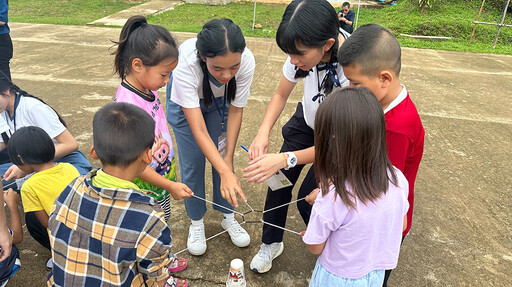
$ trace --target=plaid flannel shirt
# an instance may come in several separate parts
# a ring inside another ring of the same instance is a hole
[[[96,173],[95,169],[86,175],[77,178],[67,186],[55,202],[49,220],[50,241],[52,248],[53,268],[48,277],[48,286],[157,286],[156,282],[167,278],[168,274],[166,266],[170,265],[172,254],[170,229],[164,220],[164,213],[155,200],[135,190],[129,189],[100,188],[92,185],[91,179]]]

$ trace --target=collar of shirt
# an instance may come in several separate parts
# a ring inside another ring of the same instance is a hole
[[[148,203],[152,205],[156,205],[156,200],[146,195],[132,182],[117,178],[106,173],[100,169],[94,169],[85,176],[85,183],[89,188],[90,192],[96,193],[100,197],[114,200],[122,200]]]

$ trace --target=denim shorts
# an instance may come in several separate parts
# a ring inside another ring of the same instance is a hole
[[[351,279],[337,276],[331,273],[322,266],[318,260],[317,260],[315,268],[309,285],[310,287],[329,286],[339,286],[362,287],[381,287],[383,283],[385,271],[383,269],[371,271],[371,272],[359,278],[355,279]]]

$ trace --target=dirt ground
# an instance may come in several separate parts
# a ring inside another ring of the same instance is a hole
[[[424,155],[416,183],[415,211],[411,231],[403,243],[398,268],[394,271],[390,280],[390,286],[512,286],[512,182],[511,178],[512,138],[512,56],[477,54],[403,48],[401,80],[407,87],[419,111],[426,133]],[[59,112],[67,122],[69,129],[78,141],[82,150],[87,153],[92,141],[91,123],[93,114],[103,105],[113,100],[119,81],[112,71],[113,61],[109,49],[121,30],[116,28],[82,27],[11,23],[15,51],[11,69],[14,82],[22,88],[42,98]],[[248,286],[306,286],[315,262],[315,256],[309,255],[297,234],[285,233],[285,251],[274,263],[273,269],[268,274],[258,275],[248,270],[250,261],[260,246],[261,224],[246,224],[252,239],[250,247],[239,249],[232,245],[226,233],[208,242],[208,250],[204,256],[193,257],[184,252],[189,261],[189,267],[179,275],[189,280],[191,286],[223,286],[226,279],[230,260],[241,257],[245,264]],[[249,146],[261,121],[267,104],[281,76],[281,67],[285,57],[272,39],[247,38],[247,44],[256,57],[257,67],[238,143]],[[44,265],[50,254],[25,232],[25,239],[20,245],[22,268],[12,279],[9,286],[44,286],[47,272]],[[184,203],[174,201],[172,207],[171,227],[175,252],[185,248],[189,222],[184,212]],[[282,141],[280,129],[292,114],[302,94],[302,86],[298,85],[272,132],[270,151],[277,152]],[[243,182],[243,187],[251,205],[263,209],[266,187],[262,184],[251,184]],[[207,237],[220,231],[220,215],[215,212],[207,212],[205,219]],[[295,206],[291,206],[287,226],[297,232],[305,229]],[[246,153],[240,149],[235,155],[235,169],[239,176],[248,161]],[[195,35],[188,33],[174,33],[180,42]],[[159,97],[165,102],[163,89]],[[241,205],[240,211],[248,210]]]

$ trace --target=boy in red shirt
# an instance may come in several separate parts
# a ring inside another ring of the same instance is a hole
[[[401,67],[401,48],[395,37],[387,29],[375,24],[360,26],[343,44],[339,51],[338,60],[342,66],[345,76],[350,82],[351,87],[365,86],[373,92],[381,104],[385,114],[386,128],[386,138],[388,150],[388,156],[392,164],[403,172],[409,183],[409,192],[408,196],[409,208],[407,215],[407,226],[402,235],[402,240],[409,231],[411,226],[414,197],[414,185],[419,165],[423,154],[424,142],[424,130],[418,113],[405,87],[400,82],[399,75]],[[391,270],[387,270],[383,286],[386,286]]]

